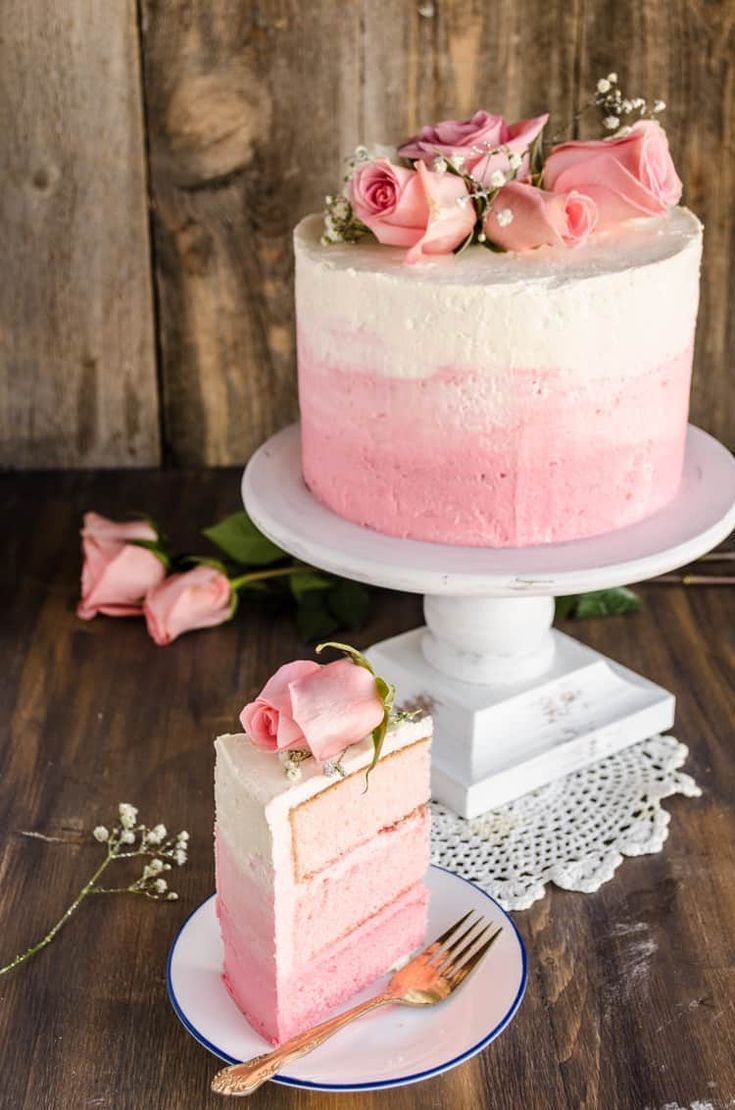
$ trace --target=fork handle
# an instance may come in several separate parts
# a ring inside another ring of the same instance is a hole
[[[383,993],[376,996],[292,1038],[272,1051],[254,1058],[248,1062],[232,1065],[221,1070],[214,1076],[211,1086],[212,1091],[225,1095],[240,1096],[249,1095],[278,1072],[282,1065],[291,1060],[306,1055],[352,1021],[378,1007],[396,1001],[391,995]]]

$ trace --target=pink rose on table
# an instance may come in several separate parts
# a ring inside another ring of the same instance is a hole
[[[373,233],[380,242],[387,245],[410,246],[417,242],[424,233],[429,219],[429,211],[425,195],[417,174],[412,170],[392,164],[384,157],[366,164],[357,171],[350,182],[350,199],[355,214]]]
[[[338,756],[346,747],[365,739],[383,720],[385,709],[378,692],[374,676],[365,668],[345,658],[325,665],[300,659],[284,665],[268,681],[256,699],[243,708],[240,717],[243,728],[256,746],[270,752],[295,748],[308,749],[320,762]]]
[[[143,610],[149,634],[160,647],[169,644],[184,632],[216,626],[229,620],[234,615],[235,597],[229,579],[214,567],[201,565],[185,572],[171,575],[149,592],[144,601]]]
[[[628,133],[618,138],[591,142],[573,141],[561,144],[552,150],[546,162],[543,173],[543,187],[560,193],[576,189],[593,198],[598,206],[600,226],[609,226],[626,219],[664,214],[681,199],[682,187],[670,155],[666,133],[657,121],[641,120],[633,125]]]
[[[511,182],[499,191],[484,222],[484,229],[489,240],[508,251],[523,251],[546,245],[578,246],[585,242],[597,224],[597,209],[594,201],[587,196],[573,190],[567,193],[552,193],[527,184]]]
[[[133,540],[155,541],[158,537],[155,529],[146,521],[114,522],[92,511],[84,515],[81,534],[84,559],[81,580],[81,599],[77,608],[77,615],[86,620],[93,618],[97,613],[113,616],[141,615],[143,599],[147,592],[161,582],[166,573],[163,563],[153,552],[129,542]]]
[[[528,174],[528,149],[540,133],[549,118],[547,114],[510,124],[501,116],[478,110],[471,118],[463,120],[448,120],[423,127],[417,135],[410,139],[399,148],[399,155],[416,161],[421,160],[431,166],[438,154],[448,159],[465,159],[462,168],[472,173],[484,183],[489,183],[490,176],[497,171],[508,172],[510,154],[521,156],[523,160],[516,173],[516,180],[524,180]],[[507,150],[491,155],[486,151],[507,146]]]

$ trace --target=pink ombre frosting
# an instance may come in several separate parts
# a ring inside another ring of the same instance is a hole
[[[228,989],[253,1026],[272,1042],[282,1041],[314,1023],[424,941],[428,896],[423,880],[429,861],[429,720],[403,723],[388,730],[382,757],[372,772],[366,793],[364,772],[373,754],[369,740],[348,748],[342,760],[346,778],[328,778],[314,759],[302,764],[302,779],[289,783],[276,756],[254,746],[245,734],[219,737],[215,774],[217,907],[224,947],[224,978]]]
[[[681,476],[698,294],[702,226],[688,210],[675,208],[667,216],[629,221],[614,232],[597,234],[574,248],[547,246],[522,253],[494,254],[476,245],[461,255],[404,265],[404,251],[369,243],[320,247],[320,219],[309,216],[296,230],[298,351],[304,478],[316,496],[343,517],[390,534],[454,544],[513,546],[570,540],[626,526],[656,511],[675,496]],[[572,212],[572,233],[585,238],[585,212]]]

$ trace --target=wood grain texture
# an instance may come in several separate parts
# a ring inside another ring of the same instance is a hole
[[[0,220],[3,267],[0,286],[0,466],[43,467],[156,464],[159,457],[158,414],[146,190],[146,178],[135,0],[101,4],[94,0],[32,0],[8,0],[3,4],[0,46],[0,114],[3,138],[0,147]]]
[[[668,101],[672,144],[690,204],[703,216],[708,229],[692,411],[693,421],[735,444],[735,406],[729,403],[735,334],[727,287],[735,277],[735,241],[733,207],[735,105],[733,101],[733,0],[706,5],[584,2],[447,0],[399,5],[383,0],[299,4],[292,0],[251,4],[244,15],[235,0],[168,4],[145,0],[144,56],[156,216],[156,274],[161,304],[161,345],[168,444],[173,462],[189,464],[241,462],[268,433],[292,419],[296,412],[290,231],[297,218],[318,207],[340,177],[340,159],[359,142],[396,142],[426,120],[467,114],[483,104],[515,118],[551,110],[553,131],[566,132],[599,75],[615,67],[626,81]],[[195,120],[185,106],[196,102]]]
[[[705,228],[700,307],[694,365],[691,419],[735,449],[735,406],[733,402],[733,366],[735,362],[735,317],[732,311],[732,289],[735,282],[735,117],[735,3],[731,0],[673,0],[665,4],[622,0],[616,4],[585,3],[580,18],[579,61],[581,89],[590,90],[598,76],[615,69],[634,95],[664,99],[668,107],[661,119],[668,133],[673,157],[684,186],[684,201],[703,221]]]
[[[333,180],[343,150],[357,131],[356,103],[359,14],[353,4],[270,2],[242,4],[237,0],[173,0],[165,3],[144,0],[143,43],[154,208],[156,275],[160,304],[162,376],[168,446],[172,462],[220,464],[246,458],[269,433],[296,415],[290,230],[299,215],[316,205]]]
[[[7,605],[0,629],[0,963],[9,958],[54,920],[96,864],[99,850],[88,837],[92,825],[111,817],[119,800],[134,801],[146,817],[192,831],[191,863],[173,876],[182,901],[159,905],[131,898],[90,900],[45,953],[0,981],[1,1106],[21,1110],[62,1110],[99,1106],[123,1110],[184,1110],[224,1105],[207,1091],[217,1063],[181,1029],[166,999],[164,968],[167,949],[182,919],[212,890],[212,737],[232,726],[241,705],[283,660],[305,653],[287,614],[264,613],[255,600],[244,600],[236,623],[156,649],[137,620],[80,621],[73,615],[78,586],[77,532],[81,513],[92,506],[114,517],[143,504],[164,522],[176,545],[195,547],[195,525],[237,507],[238,473],[130,473],[0,477],[0,512],[15,523],[0,568]],[[704,789],[702,799],[670,799],[671,833],[662,853],[625,861],[613,880],[592,896],[553,890],[530,910],[514,916],[530,948],[528,993],[512,1026],[476,1059],[426,1084],[341,1098],[266,1085],[250,1103],[265,1110],[325,1110],[338,1104],[361,1110],[630,1110],[700,1105],[725,1110],[735,1098],[735,954],[731,937],[735,910],[734,591],[646,586],[646,608],[636,616],[575,624],[574,634],[678,693],[677,735],[691,747],[687,768]],[[358,638],[360,646],[409,628],[420,620],[419,598],[378,591],[374,617]]]
[[[0,341],[5,347],[0,413],[1,464],[53,466],[156,462],[159,407],[165,459],[176,466],[240,463],[265,437],[297,415],[290,229],[303,214],[317,209],[341,178],[341,159],[359,142],[397,142],[423,122],[489,107],[516,118],[550,109],[553,133],[566,133],[600,74],[616,68],[626,87],[667,100],[666,124],[687,200],[707,225],[691,419],[735,446],[735,406],[732,402],[735,321],[729,292],[735,278],[735,0],[622,0],[614,6],[602,0],[413,0],[403,4],[380,0],[140,0],[137,29],[134,0],[122,0],[109,11],[88,0],[73,0],[62,15],[46,0],[9,0],[0,50],[0,84],[8,123],[1,207],[7,266],[0,280]],[[148,152],[153,211],[153,259],[147,255],[144,144]],[[154,368],[151,281],[157,292],[158,379]],[[140,98],[145,100],[145,145]]]

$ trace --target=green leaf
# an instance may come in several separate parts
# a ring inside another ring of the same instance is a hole
[[[285,557],[285,553],[260,532],[244,510],[232,514],[216,524],[203,530],[203,535],[234,561],[245,566],[268,565]]]
[[[372,732],[373,748],[373,757],[370,765],[366,768],[365,779],[365,792],[368,788],[370,774],[377,764],[379,760],[388,726],[389,720],[389,715],[386,710],[383,720]]]
[[[299,570],[289,576],[289,585],[294,598],[298,601],[307,593],[314,590],[329,590],[333,585],[333,579],[306,567],[303,571]]]
[[[326,604],[324,590],[314,590],[305,593],[298,603],[296,614],[296,622],[300,634],[305,641],[310,641],[321,638],[333,632],[337,626],[335,619],[328,609]]]
[[[339,623],[338,626],[350,630],[354,630],[363,626],[368,618],[371,606],[371,600],[369,592],[362,584],[345,579],[337,579],[333,584],[327,597],[327,603],[330,610]]]
[[[574,609],[580,595],[567,595],[555,597],[555,610],[554,621],[561,621],[572,617]]]
[[[640,610],[642,602],[639,596],[628,588],[619,587],[611,589],[591,592],[557,599],[556,612],[557,619],[568,617],[575,619],[589,619],[624,614]]]
[[[542,129],[534,140],[531,146],[529,158],[529,167],[533,183],[537,185],[541,182],[545,160],[543,148],[543,133],[544,129]]]

